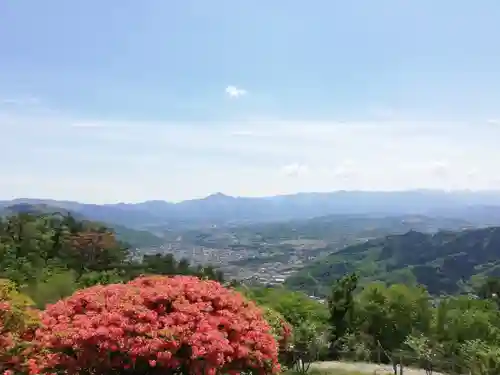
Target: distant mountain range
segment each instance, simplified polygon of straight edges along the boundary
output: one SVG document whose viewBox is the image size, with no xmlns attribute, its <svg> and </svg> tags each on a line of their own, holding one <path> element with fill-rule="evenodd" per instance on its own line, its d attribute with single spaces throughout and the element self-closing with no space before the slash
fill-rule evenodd
<svg viewBox="0 0 500 375">
<path fill-rule="evenodd" d="M 122 225 L 133 228 L 162 230 L 166 228 L 177 229 L 208 226 L 302 219 L 334 214 L 389 215 L 399 215 L 414 214 L 432 216 L 444 216 L 465 219 L 470 222 L 491 225 L 500 224 L 500 192 L 483 192 L 457 191 L 451 192 L 428 190 L 412 190 L 395 192 L 342 191 L 327 193 L 305 193 L 261 198 L 233 197 L 217 193 L 204 198 L 172 203 L 164 201 L 149 201 L 131 204 L 125 203 L 97 205 L 76 202 L 41 199 L 17 199 L 9 201 L 0 201 L 0 207 L 21 203 L 36 204 L 43 204 L 68 210 L 93 220 Z"/>
<path fill-rule="evenodd" d="M 334 281 L 347 273 L 356 271 L 361 277 L 361 282 L 382 281 L 389 283 L 423 284 L 432 294 L 455 293 L 466 290 L 474 279 L 489 276 L 500 276 L 500 227 L 488 227 L 490 228 L 472 229 L 458 232 L 442 231 L 432 234 L 426 234 L 414 231 L 399 235 L 392 235 L 349 246 L 305 267 L 287 279 L 286 284 L 292 288 L 325 295 Z"/>
</svg>

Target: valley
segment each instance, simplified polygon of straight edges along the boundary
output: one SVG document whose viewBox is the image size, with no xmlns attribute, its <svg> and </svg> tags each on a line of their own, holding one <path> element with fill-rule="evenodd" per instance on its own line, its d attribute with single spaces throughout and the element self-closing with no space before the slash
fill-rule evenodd
<svg viewBox="0 0 500 375">
<path fill-rule="evenodd" d="M 224 273 L 227 279 L 236 280 L 251 285 L 285 285 L 290 288 L 306 292 L 310 295 L 324 297 L 333 281 L 348 272 L 357 271 L 364 281 L 422 283 L 433 293 L 453 293 L 467 289 L 473 276 L 496 274 L 495 249 L 486 248 L 492 254 L 490 258 L 471 257 L 482 241 L 489 244 L 495 243 L 497 231 L 483 228 L 500 225 L 500 210 L 494 194 L 454 193 L 427 191 L 409 191 L 392 193 L 371 192 L 339 192 L 319 194 L 312 193 L 270 198 L 234 198 L 218 193 L 202 199 L 176 203 L 153 201 L 135 204 L 91 205 L 74 202 L 25 199 L 0 202 L 4 214 L 25 212 L 41 215 L 56 212 L 63 214 L 71 213 L 76 218 L 102 222 L 113 229 L 118 239 L 130 245 L 136 255 L 170 254 L 178 260 L 184 259 L 194 266 L 211 265 Z M 402 197 L 412 198 L 403 204 Z M 462 264 L 463 259 L 468 259 L 469 265 Z M 317 217 L 313 213 L 327 213 Z"/>
<path fill-rule="evenodd" d="M 364 243 L 372 239 L 392 234 L 402 234 L 412 230 L 433 233 L 441 229 L 448 230 L 460 230 L 472 227 L 470 223 L 457 219 L 439 219 L 416 215 L 385 217 L 354 215 L 331 215 L 307 220 L 298 220 L 275 223 L 263 223 L 243 226 L 211 228 L 178 232 L 169 232 L 164 235 L 165 244 L 159 248 L 147 249 L 151 252 L 163 252 L 186 258 L 195 264 L 212 264 L 224 272 L 228 277 L 250 283 L 279 284 L 300 269 L 348 246 Z"/>
</svg>

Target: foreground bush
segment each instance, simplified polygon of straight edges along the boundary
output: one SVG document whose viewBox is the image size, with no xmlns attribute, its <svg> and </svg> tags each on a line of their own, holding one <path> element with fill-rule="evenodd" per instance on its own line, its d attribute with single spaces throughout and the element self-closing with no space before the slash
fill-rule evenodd
<svg viewBox="0 0 500 375">
<path fill-rule="evenodd" d="M 288 322 L 284 318 L 281 314 L 270 308 L 265 306 L 261 306 L 260 309 L 262 310 L 264 319 L 266 320 L 271 327 L 271 332 L 276 340 L 278 344 L 280 349 L 285 350 L 291 345 L 292 332 L 292 328 Z"/>
<path fill-rule="evenodd" d="M 93 287 L 79 291 L 72 296 L 48 307 L 42 314 L 42 327 L 36 332 L 40 347 L 52 353 L 43 355 L 39 363 L 41 371 L 60 371 L 70 374 L 80 373 L 95 374 L 123 373 L 138 374 L 193 374 L 238 373 L 242 372 L 275 373 L 279 371 L 277 343 L 260 309 L 236 292 L 226 289 L 217 282 L 201 280 L 195 277 L 184 276 L 168 277 L 155 276 L 138 278 L 128 283 Z"/>
<path fill-rule="evenodd" d="M 0 372 L 9 374 L 13 371 L 19 372 L 24 369 L 31 351 L 30 343 L 33 339 L 34 331 L 37 325 L 37 319 L 38 315 L 37 310 L 33 309 L 33 301 L 28 297 L 20 293 L 13 282 L 0 278 Z"/>
</svg>

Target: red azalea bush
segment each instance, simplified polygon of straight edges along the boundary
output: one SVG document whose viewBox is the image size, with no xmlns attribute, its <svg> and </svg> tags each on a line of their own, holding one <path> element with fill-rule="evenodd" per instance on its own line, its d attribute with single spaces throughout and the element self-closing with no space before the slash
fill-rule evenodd
<svg viewBox="0 0 500 375">
<path fill-rule="evenodd" d="M 100 375 L 112 373 L 133 374 L 237 374 L 242 372 L 275 373 L 279 371 L 277 343 L 272 334 L 270 326 L 263 317 L 261 310 L 238 293 L 227 289 L 218 283 L 187 276 L 165 277 L 164 276 L 139 277 L 125 285 L 97 286 L 78 291 L 74 295 L 48 307 L 42 314 L 42 327 L 37 332 L 38 345 L 50 353 L 44 355 L 40 363 L 42 371 Z"/>
<path fill-rule="evenodd" d="M 15 351 L 17 340 L 16 334 L 12 332 L 9 326 L 9 320 L 11 319 L 12 309 L 10 303 L 3 301 L 0 304 L 0 371 L 2 372 L 10 370 L 15 367 L 17 361 L 14 360 L 15 355 Z"/>
<path fill-rule="evenodd" d="M 31 354 L 31 343 L 37 323 L 38 310 L 32 308 L 33 302 L 28 297 L 20 293 L 16 288 L 14 283 L 8 280 L 0 279 L 0 374 L 9 374 L 18 373 L 28 369 L 29 363 L 28 358 Z"/>
</svg>

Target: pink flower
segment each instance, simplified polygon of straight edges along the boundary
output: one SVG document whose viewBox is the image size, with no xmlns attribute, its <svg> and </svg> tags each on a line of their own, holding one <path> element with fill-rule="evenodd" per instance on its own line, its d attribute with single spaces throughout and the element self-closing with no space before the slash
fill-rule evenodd
<svg viewBox="0 0 500 375">
<path fill-rule="evenodd" d="M 96 286 L 78 291 L 72 296 L 48 307 L 42 314 L 43 326 L 36 332 L 36 339 L 40 348 L 49 349 L 50 357 L 47 353 L 42 361 L 45 373 L 56 366 L 71 375 L 76 373 L 79 367 L 98 374 L 128 368 L 155 367 L 159 369 L 177 369 L 182 366 L 194 374 L 228 372 L 236 374 L 250 370 L 270 372 L 278 372 L 278 345 L 271 332 L 271 328 L 263 317 L 261 310 L 238 293 L 225 288 L 217 282 L 186 276 L 152 276 L 135 279 L 127 284 Z M 72 351 L 74 355 L 67 355 L 68 351 Z"/>
</svg>

